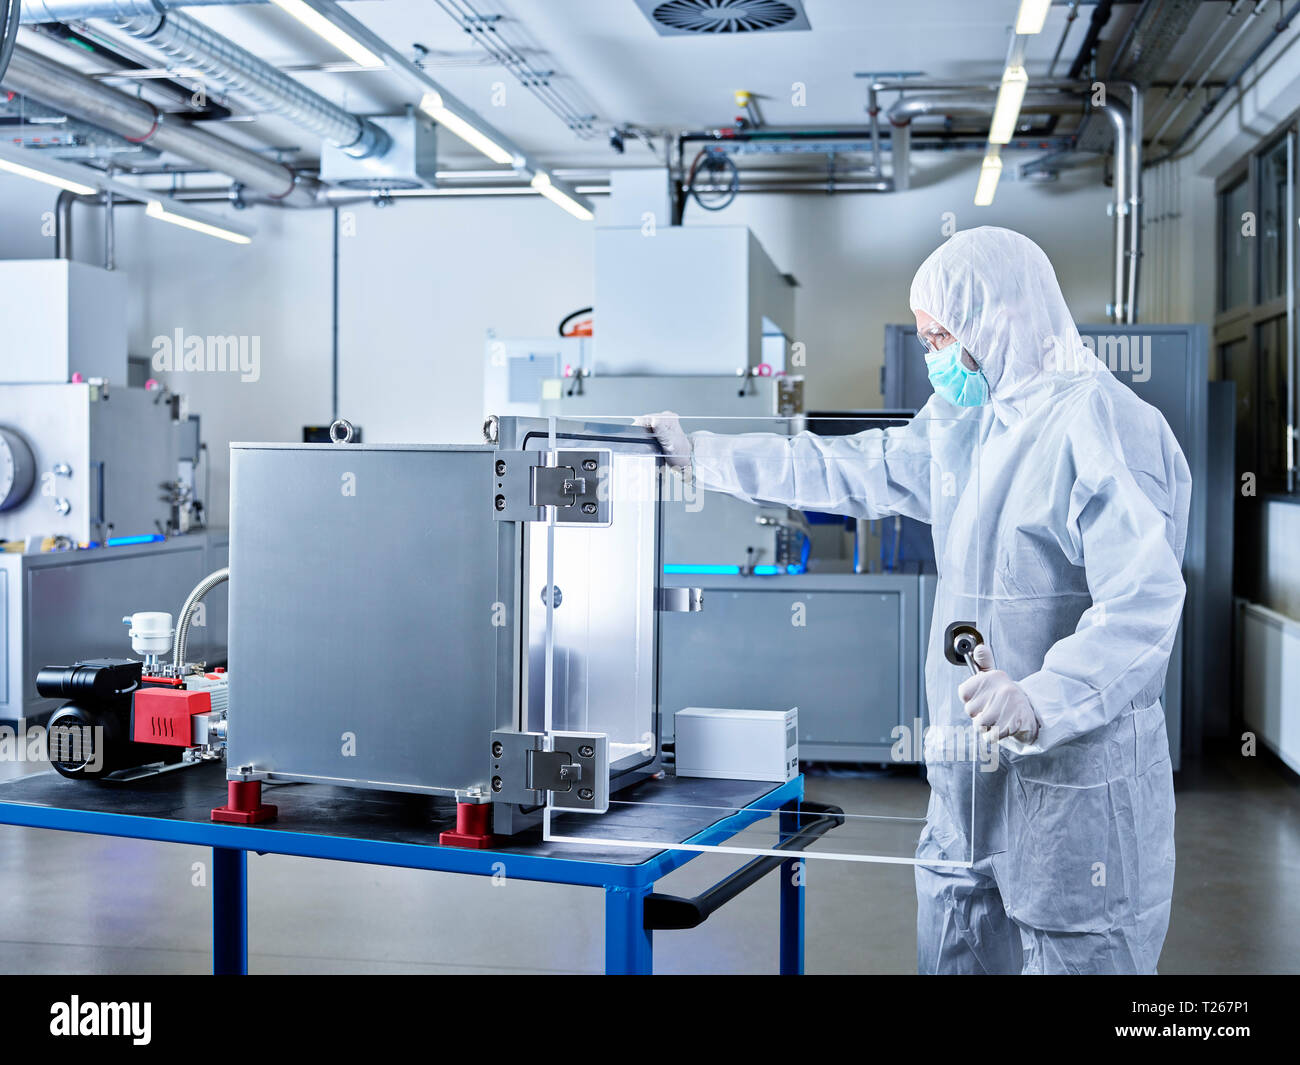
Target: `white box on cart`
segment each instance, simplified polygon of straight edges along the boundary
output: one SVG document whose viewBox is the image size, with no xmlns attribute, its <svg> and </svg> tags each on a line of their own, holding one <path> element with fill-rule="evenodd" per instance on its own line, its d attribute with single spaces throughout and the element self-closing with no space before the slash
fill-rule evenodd
<svg viewBox="0 0 1300 1065">
<path fill-rule="evenodd" d="M 676 772 L 677 776 L 782 782 L 793 779 L 798 773 L 797 707 L 782 711 L 689 707 L 678 711 L 675 716 L 675 742 Z"/>
</svg>

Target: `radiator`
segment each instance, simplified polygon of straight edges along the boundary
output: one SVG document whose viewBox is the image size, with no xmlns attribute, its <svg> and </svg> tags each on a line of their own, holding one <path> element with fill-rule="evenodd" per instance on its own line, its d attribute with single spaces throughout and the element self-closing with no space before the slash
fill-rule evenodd
<svg viewBox="0 0 1300 1065">
<path fill-rule="evenodd" d="M 1241 682 L 1243 715 L 1247 726 L 1293 770 L 1300 772 L 1300 621 L 1257 604 L 1239 601 Z"/>
</svg>

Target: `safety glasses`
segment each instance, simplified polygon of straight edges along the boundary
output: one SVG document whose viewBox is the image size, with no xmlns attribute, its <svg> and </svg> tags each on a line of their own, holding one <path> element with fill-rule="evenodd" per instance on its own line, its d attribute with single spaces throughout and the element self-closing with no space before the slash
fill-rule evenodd
<svg viewBox="0 0 1300 1065">
<path fill-rule="evenodd" d="M 917 331 L 916 336 L 929 353 L 933 353 L 948 345 L 955 339 L 952 334 L 935 323 L 927 329 Z"/>
</svg>

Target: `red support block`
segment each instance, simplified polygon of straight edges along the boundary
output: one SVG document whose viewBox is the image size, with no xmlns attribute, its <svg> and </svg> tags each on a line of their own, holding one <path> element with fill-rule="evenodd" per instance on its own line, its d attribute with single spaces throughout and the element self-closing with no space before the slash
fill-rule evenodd
<svg viewBox="0 0 1300 1065">
<path fill-rule="evenodd" d="M 456 830 L 441 832 L 439 839 L 440 845 L 479 849 L 489 849 L 495 844 L 496 838 L 491 831 L 491 811 L 492 807 L 490 803 L 457 803 Z"/>
<path fill-rule="evenodd" d="M 274 819 L 278 813 L 277 805 L 261 803 L 261 781 L 228 781 L 228 800 L 225 806 L 214 808 L 211 812 L 211 821 L 218 822 L 249 825 Z"/>
</svg>

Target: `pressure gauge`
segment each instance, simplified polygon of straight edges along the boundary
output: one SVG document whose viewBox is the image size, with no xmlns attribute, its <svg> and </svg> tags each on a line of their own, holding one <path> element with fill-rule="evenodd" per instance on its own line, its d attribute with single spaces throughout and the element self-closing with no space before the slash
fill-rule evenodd
<svg viewBox="0 0 1300 1065">
<path fill-rule="evenodd" d="M 24 501 L 32 489 L 35 477 L 35 462 L 31 449 L 16 431 L 0 427 L 0 512 L 17 507 Z"/>
</svg>

